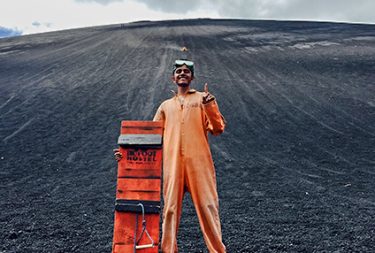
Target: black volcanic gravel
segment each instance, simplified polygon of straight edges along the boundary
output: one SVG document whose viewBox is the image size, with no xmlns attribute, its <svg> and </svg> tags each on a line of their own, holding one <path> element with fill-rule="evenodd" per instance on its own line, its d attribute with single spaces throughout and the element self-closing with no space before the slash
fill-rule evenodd
<svg viewBox="0 0 375 253">
<path fill-rule="evenodd" d="M 150 120 L 159 104 L 171 95 L 170 90 L 174 88 L 170 81 L 171 62 L 180 56 L 179 47 L 188 46 L 190 57 L 196 62 L 196 78 L 192 86 L 200 91 L 208 81 L 210 91 L 215 95 L 228 124 L 223 136 L 210 138 L 217 174 L 223 236 L 229 252 L 375 252 L 375 25 L 329 23 L 198 19 L 160 22 L 143 22 L 87 28 L 0 39 L 0 252 L 111 252 L 116 172 L 116 164 L 111 150 L 115 148 L 121 120 Z M 178 240 L 180 252 L 207 252 L 190 196 L 186 195 Z"/>
</svg>

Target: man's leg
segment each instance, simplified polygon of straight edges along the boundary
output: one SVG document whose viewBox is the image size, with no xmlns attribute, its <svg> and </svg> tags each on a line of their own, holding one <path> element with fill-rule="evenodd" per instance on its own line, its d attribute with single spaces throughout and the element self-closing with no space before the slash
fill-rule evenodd
<svg viewBox="0 0 375 253">
<path fill-rule="evenodd" d="M 162 236 L 162 240 L 161 244 L 163 253 L 173 253 L 178 252 L 177 243 L 177 235 L 182 209 L 182 204 L 184 193 L 184 174 L 182 169 L 177 166 L 170 167 L 168 166 L 164 166 L 163 177 L 163 194 L 164 200 L 163 213 Z"/>
<path fill-rule="evenodd" d="M 222 241 L 221 224 L 220 224 L 218 200 L 215 171 L 212 162 L 204 159 L 186 159 L 186 177 L 185 179 L 194 204 L 207 247 L 210 253 L 223 253 L 227 251 Z"/>
</svg>

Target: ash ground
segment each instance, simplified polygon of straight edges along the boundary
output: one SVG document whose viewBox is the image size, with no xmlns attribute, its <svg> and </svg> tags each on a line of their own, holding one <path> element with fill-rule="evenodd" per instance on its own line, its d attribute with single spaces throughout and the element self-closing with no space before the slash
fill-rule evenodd
<svg viewBox="0 0 375 253">
<path fill-rule="evenodd" d="M 170 90 L 174 88 L 170 81 L 171 63 L 180 56 L 179 48 L 187 46 L 196 65 L 196 79 L 192 86 L 201 91 L 205 82 L 209 82 L 209 89 L 217 98 L 229 126 L 221 137 L 209 137 L 216 166 L 223 236 L 229 252 L 374 252 L 375 248 L 375 159 L 375 25 L 355 24 L 242 20 L 197 20 L 143 22 L 96 27 L 1 39 L 0 44 L 0 252 L 107 252 L 111 250 L 115 193 L 116 166 L 111 150 L 115 148 L 121 120 L 150 120 L 159 104 L 171 95 Z M 193 206 L 187 194 L 178 238 L 181 252 L 206 252 Z"/>
</svg>

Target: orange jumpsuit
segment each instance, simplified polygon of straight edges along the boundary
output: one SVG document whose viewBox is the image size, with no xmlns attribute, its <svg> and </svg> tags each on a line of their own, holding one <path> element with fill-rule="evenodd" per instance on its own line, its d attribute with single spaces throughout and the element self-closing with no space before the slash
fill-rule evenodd
<svg viewBox="0 0 375 253">
<path fill-rule="evenodd" d="M 197 214 L 204 237 L 205 242 L 210 253 L 215 252 L 226 252 L 225 246 L 222 242 L 221 228 L 218 209 L 218 197 L 216 187 L 216 179 L 214 166 L 209 146 L 207 132 L 211 132 L 214 135 L 219 135 L 224 131 L 225 125 L 225 121 L 219 110 L 215 100 L 205 104 L 202 103 L 203 93 L 190 89 L 182 104 L 176 96 L 163 102 L 158 109 L 154 117 L 154 121 L 164 121 L 163 158 L 163 193 L 164 199 L 162 235 L 162 252 L 167 253 L 177 252 L 177 233 L 180 220 L 184 191 L 190 192 Z"/>
</svg>

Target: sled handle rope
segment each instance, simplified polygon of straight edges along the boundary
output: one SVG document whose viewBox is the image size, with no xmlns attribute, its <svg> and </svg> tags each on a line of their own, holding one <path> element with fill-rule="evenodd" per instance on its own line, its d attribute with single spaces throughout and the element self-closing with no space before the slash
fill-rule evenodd
<svg viewBox="0 0 375 253">
<path fill-rule="evenodd" d="M 136 240 L 135 250 L 139 249 L 143 249 L 150 248 L 154 247 L 154 242 L 150 235 L 149 234 L 146 228 L 146 224 L 145 215 L 144 207 L 142 203 L 140 203 L 136 206 L 140 206 L 142 210 L 142 232 L 141 232 L 139 237 L 137 241 Z M 142 245 L 138 245 L 144 233 L 145 233 L 148 238 L 150 239 L 151 243 L 149 244 Z M 138 222 L 138 215 L 137 217 L 137 224 Z"/>
</svg>

